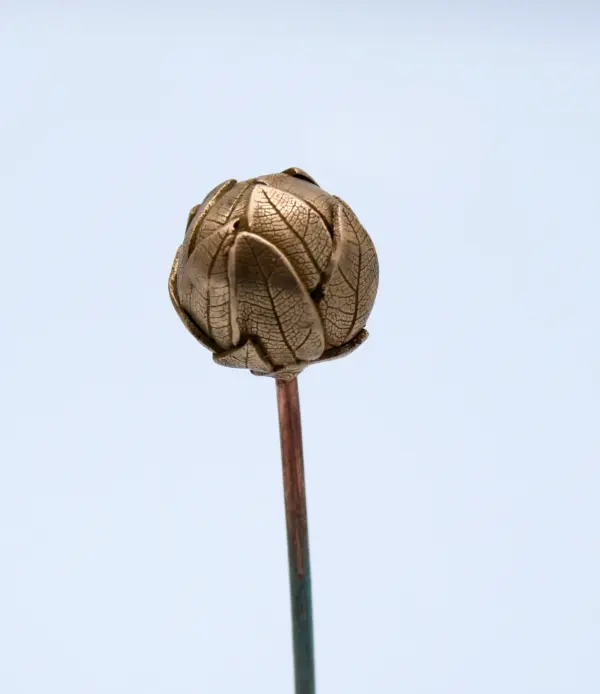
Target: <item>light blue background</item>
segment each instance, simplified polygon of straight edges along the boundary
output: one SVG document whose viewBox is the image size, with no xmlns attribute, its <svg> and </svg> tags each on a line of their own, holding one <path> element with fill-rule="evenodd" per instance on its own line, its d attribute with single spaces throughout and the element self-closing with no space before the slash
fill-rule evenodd
<svg viewBox="0 0 600 694">
<path fill-rule="evenodd" d="M 310 369 L 301 379 L 314 584 L 319 694 L 597 694 L 600 690 L 600 475 L 598 282 L 600 214 L 600 12 L 578 3 L 538 10 L 429 7 L 417 13 L 373 2 L 366 8 L 268 5 L 207 11 L 177 5 L 105 5 L 103 10 L 29 3 L 3 7 L 1 36 L 2 343 L 0 509 L 0 691 L 4 694 L 282 694 L 293 689 L 283 502 L 273 382 L 216 366 L 186 332 L 169 304 L 166 281 L 188 211 L 217 182 L 300 166 L 351 204 L 377 243 L 381 264 L 380 295 L 369 325 L 371 340 L 350 359 Z"/>
</svg>

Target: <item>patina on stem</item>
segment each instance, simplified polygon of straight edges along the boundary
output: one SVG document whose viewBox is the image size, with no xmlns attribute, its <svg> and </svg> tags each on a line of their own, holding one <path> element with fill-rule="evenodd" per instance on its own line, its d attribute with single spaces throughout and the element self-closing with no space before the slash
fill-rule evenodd
<svg viewBox="0 0 600 694">
<path fill-rule="evenodd" d="M 291 596 L 295 683 L 295 694 L 315 694 L 315 679 L 311 584 L 305 482 L 302 443 L 301 417 L 297 376 L 287 380 L 277 379 L 276 383 L 282 458 Z"/>
</svg>

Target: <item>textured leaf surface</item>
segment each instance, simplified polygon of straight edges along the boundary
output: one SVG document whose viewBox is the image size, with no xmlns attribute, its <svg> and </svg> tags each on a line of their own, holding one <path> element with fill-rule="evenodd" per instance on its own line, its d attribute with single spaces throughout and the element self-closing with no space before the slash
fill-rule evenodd
<svg viewBox="0 0 600 694">
<path fill-rule="evenodd" d="M 209 192 L 201 203 L 193 208 L 190 212 L 186 229 L 186 232 L 182 246 L 181 261 L 184 265 L 195 246 L 198 231 L 201 226 L 202 222 L 212 207 L 216 204 L 220 197 L 235 186 L 236 182 L 233 178 L 218 185 Z"/>
<path fill-rule="evenodd" d="M 187 313 L 183 308 L 180 302 L 177 289 L 177 277 L 180 261 L 182 247 L 180 247 L 176 255 L 169 278 L 169 294 L 173 305 L 178 315 L 185 326 L 192 335 L 204 346 L 212 351 L 216 349 L 215 343 L 206 335 L 199 328 L 191 319 Z"/>
<path fill-rule="evenodd" d="M 255 344 L 251 340 L 247 340 L 244 344 L 225 353 L 214 356 L 215 362 L 223 366 L 235 368 L 247 368 L 265 375 L 273 371 L 273 367 L 261 353 Z"/>
<path fill-rule="evenodd" d="M 316 287 L 329 263 L 332 250 L 331 236 L 321 216 L 305 202 L 294 195 L 266 185 L 256 185 L 251 194 L 248 211 L 248 219 L 250 231 L 266 239 L 280 250 L 292 264 L 309 292 Z"/>
<path fill-rule="evenodd" d="M 370 238 L 351 209 L 340 200 L 336 199 L 337 203 L 334 212 L 334 252 L 332 260 L 333 268 L 331 276 L 324 289 L 324 295 L 318 306 L 328 343 L 333 346 L 339 346 L 352 339 L 365 325 L 373 305 L 377 291 L 379 270 L 375 248 Z"/>
<path fill-rule="evenodd" d="M 306 180 L 314 185 L 318 186 L 318 184 L 307 172 L 302 169 L 298 167 L 291 167 L 286 169 L 281 173 L 286 174 L 291 176 Z"/>
<path fill-rule="evenodd" d="M 222 195 L 219 199 L 217 204 L 213 205 L 206 215 L 201 225 L 198 235 L 199 239 L 205 238 L 230 222 L 244 215 L 246 210 L 252 189 L 255 182 L 254 180 L 249 180 L 238 183 Z"/>
<path fill-rule="evenodd" d="M 300 361 L 310 361 L 319 357 L 325 348 L 322 326 L 316 309 L 300 279 L 291 264 L 279 250 L 268 241 L 248 232 L 238 233 L 230 257 L 233 270 L 236 303 L 235 310 L 242 334 L 255 337 L 274 366 L 290 365 Z"/>
<path fill-rule="evenodd" d="M 326 350 L 318 361 L 318 363 L 335 360 L 347 356 L 359 347 L 368 339 L 369 335 L 368 330 L 362 329 L 357 335 L 347 342 L 340 346 L 330 348 Z"/>
<path fill-rule="evenodd" d="M 257 180 L 267 185 L 292 194 L 301 199 L 315 211 L 323 220 L 329 229 L 333 221 L 333 203 L 336 201 L 328 193 L 315 184 L 305 180 L 284 173 L 260 176 Z"/>
<path fill-rule="evenodd" d="M 230 305 L 230 290 L 228 274 L 228 252 L 234 239 L 233 221 L 199 242 L 187 262 L 178 285 L 178 292 L 182 305 L 202 330 L 222 349 L 230 349 L 236 342 L 236 326 L 232 325 Z"/>
</svg>

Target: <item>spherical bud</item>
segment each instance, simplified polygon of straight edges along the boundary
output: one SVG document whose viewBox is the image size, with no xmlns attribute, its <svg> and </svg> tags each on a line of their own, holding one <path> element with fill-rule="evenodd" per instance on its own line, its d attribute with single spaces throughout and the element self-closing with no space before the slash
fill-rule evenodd
<svg viewBox="0 0 600 694">
<path fill-rule="evenodd" d="M 217 363 L 225 366 L 250 369 L 253 373 L 284 378 L 293 376 L 309 365 L 346 355 L 360 345 L 368 336 L 365 325 L 374 303 L 378 285 L 378 261 L 373 242 L 349 206 L 340 199 L 323 191 L 312 178 L 300 169 L 292 168 L 280 173 L 240 182 L 229 180 L 214 188 L 200 204 L 191 210 L 183 243 L 178 250 L 169 279 L 170 295 L 178 314 L 191 333 L 212 352 Z"/>
</svg>

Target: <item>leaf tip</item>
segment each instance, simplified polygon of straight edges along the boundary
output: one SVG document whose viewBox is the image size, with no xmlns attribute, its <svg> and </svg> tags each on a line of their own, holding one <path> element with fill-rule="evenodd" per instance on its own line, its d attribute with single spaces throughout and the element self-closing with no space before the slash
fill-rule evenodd
<svg viewBox="0 0 600 694">
<path fill-rule="evenodd" d="M 286 169 L 281 173 L 297 178 L 304 180 L 318 187 L 320 187 L 313 177 L 309 175 L 306 171 L 298 167 L 291 167 Z"/>
</svg>

